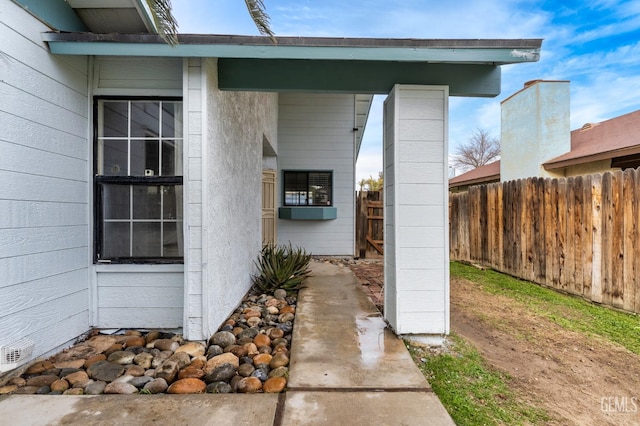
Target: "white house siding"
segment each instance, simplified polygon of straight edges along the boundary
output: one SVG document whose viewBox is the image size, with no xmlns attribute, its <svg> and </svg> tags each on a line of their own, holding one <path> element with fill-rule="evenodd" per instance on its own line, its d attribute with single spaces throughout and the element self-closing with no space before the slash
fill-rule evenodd
<svg viewBox="0 0 640 426">
<path fill-rule="evenodd" d="M 113 265 L 96 265 L 92 268 L 95 285 L 95 314 L 92 325 L 101 328 L 174 328 L 183 327 L 184 315 L 184 265 Z M 183 72 L 183 60 L 179 58 L 147 58 L 99 57 L 94 61 L 93 80 L 93 95 L 112 96 L 182 96 Z M 188 201 L 189 197 L 186 182 L 184 194 Z"/>
<path fill-rule="evenodd" d="M 202 60 L 198 58 L 191 58 L 184 61 L 184 72 L 185 138 L 186 169 L 184 178 L 187 197 L 185 201 L 185 293 L 184 306 L 188 308 L 184 312 L 184 333 L 187 338 L 193 340 L 204 339 L 203 330 L 203 309 L 202 288 L 203 278 L 202 274 L 203 230 L 202 222 L 203 214 L 203 201 L 202 180 L 206 173 L 202 165 L 203 145 L 203 119 L 204 101 L 206 100 L 204 75 L 202 71 Z"/>
<path fill-rule="evenodd" d="M 216 330 L 239 303 L 251 286 L 251 273 L 261 248 L 261 193 L 263 142 L 265 137 L 277 147 L 278 94 L 272 93 L 238 92 L 219 91 L 217 83 L 217 61 L 205 60 L 202 65 L 206 76 L 205 135 L 203 142 L 205 165 L 203 231 L 203 311 L 205 336 Z"/>
<path fill-rule="evenodd" d="M 448 88 L 437 86 L 414 86 L 398 85 L 392 91 L 387 102 L 385 121 L 385 185 L 387 201 L 385 211 L 386 228 L 385 251 L 387 272 L 385 285 L 390 286 L 393 293 L 385 302 L 396 306 L 389 306 L 389 315 L 385 304 L 385 315 L 397 332 L 403 334 L 417 334 L 440 335 L 449 332 L 448 217 L 448 204 L 446 187 L 447 169 L 447 132 Z"/>
<path fill-rule="evenodd" d="M 278 137 L 279 205 L 282 206 L 282 170 L 314 170 L 333 171 L 333 206 L 337 208 L 337 219 L 320 221 L 310 220 L 278 220 L 278 242 L 302 247 L 314 255 L 335 255 L 350 256 L 354 255 L 355 224 L 354 219 L 355 199 L 354 190 L 355 156 L 354 152 L 355 94 L 326 94 L 289 93 L 280 95 L 279 104 Z"/>
<path fill-rule="evenodd" d="M 88 249 L 89 245 L 88 200 L 88 132 L 87 57 L 55 57 L 50 55 L 41 39 L 41 33 L 49 29 L 11 1 L 2 1 L 0 5 L 0 166 L 0 288 L 0 346 L 10 345 L 20 339 L 26 338 L 35 342 L 34 355 L 38 356 L 54 351 L 87 331 L 89 327 Z"/>
</svg>

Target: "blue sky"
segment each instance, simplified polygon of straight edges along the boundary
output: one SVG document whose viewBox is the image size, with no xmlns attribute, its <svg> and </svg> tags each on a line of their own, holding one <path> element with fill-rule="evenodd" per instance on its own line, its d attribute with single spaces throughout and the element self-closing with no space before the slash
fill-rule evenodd
<svg viewBox="0 0 640 426">
<path fill-rule="evenodd" d="M 588 122 L 598 122 L 640 109 L 640 0 L 621 1 L 617 0 L 569 1 L 467 0 L 440 1 L 422 0 L 371 0 L 367 1 L 305 0 L 264 0 L 274 32 L 278 35 L 352 37 L 413 38 L 544 38 L 540 62 L 502 66 L 502 94 L 492 99 L 451 97 L 450 102 L 449 145 L 450 154 L 478 128 L 486 129 L 497 138 L 500 134 L 500 102 L 523 87 L 526 81 L 539 79 L 571 81 L 571 129 L 578 128 Z M 241 0 L 172 0 L 173 8 L 181 33 L 232 34 L 258 34 Z M 356 180 L 371 175 L 375 177 L 382 168 L 382 96 L 377 96 L 372 109 L 357 167 Z"/>
</svg>

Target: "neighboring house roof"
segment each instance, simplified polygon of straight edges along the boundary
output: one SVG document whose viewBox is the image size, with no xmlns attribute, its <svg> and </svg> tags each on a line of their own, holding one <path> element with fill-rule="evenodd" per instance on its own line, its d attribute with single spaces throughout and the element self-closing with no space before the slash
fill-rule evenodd
<svg viewBox="0 0 640 426">
<path fill-rule="evenodd" d="M 640 110 L 598 123 L 593 124 L 589 123 L 581 128 L 571 132 L 571 151 L 544 163 L 544 168 L 549 170 L 591 162 L 625 156 L 640 154 Z"/>
<path fill-rule="evenodd" d="M 494 162 L 477 168 L 453 178 L 449 180 L 449 189 L 464 186 L 474 185 L 495 182 L 500 180 L 500 160 Z"/>
</svg>

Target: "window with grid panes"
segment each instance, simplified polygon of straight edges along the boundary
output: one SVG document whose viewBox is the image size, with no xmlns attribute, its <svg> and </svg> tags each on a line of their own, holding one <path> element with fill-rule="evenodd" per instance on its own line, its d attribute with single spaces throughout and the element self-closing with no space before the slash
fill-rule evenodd
<svg viewBox="0 0 640 426">
<path fill-rule="evenodd" d="M 332 206 L 332 171 L 283 171 L 284 199 L 283 206 Z"/>
<path fill-rule="evenodd" d="M 95 157 L 96 261 L 101 262 L 181 262 L 183 258 L 183 173 L 182 102 L 178 99 L 105 99 L 95 100 Z"/>
</svg>

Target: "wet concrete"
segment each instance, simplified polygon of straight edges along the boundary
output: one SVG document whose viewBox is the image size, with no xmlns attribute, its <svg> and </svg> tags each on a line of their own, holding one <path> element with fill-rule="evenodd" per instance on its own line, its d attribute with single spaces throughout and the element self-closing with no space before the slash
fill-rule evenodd
<svg viewBox="0 0 640 426">
<path fill-rule="evenodd" d="M 0 396 L 0 423 L 20 425 L 145 425 L 149 424 L 285 426 L 318 425 L 455 425 L 411 358 L 402 341 L 391 332 L 348 268 L 322 263 L 313 263 L 314 275 L 299 294 L 291 353 L 291 377 L 286 394 L 170 395 L 128 395 L 70 396 L 15 395 Z"/>
<path fill-rule="evenodd" d="M 290 388 L 381 388 L 388 389 L 409 388 L 430 389 L 429 384 L 412 360 L 403 342 L 390 330 L 378 311 L 357 283 L 355 276 L 348 268 L 316 262 L 313 266 L 314 274 L 300 293 L 292 346 L 291 373 Z"/>
</svg>

